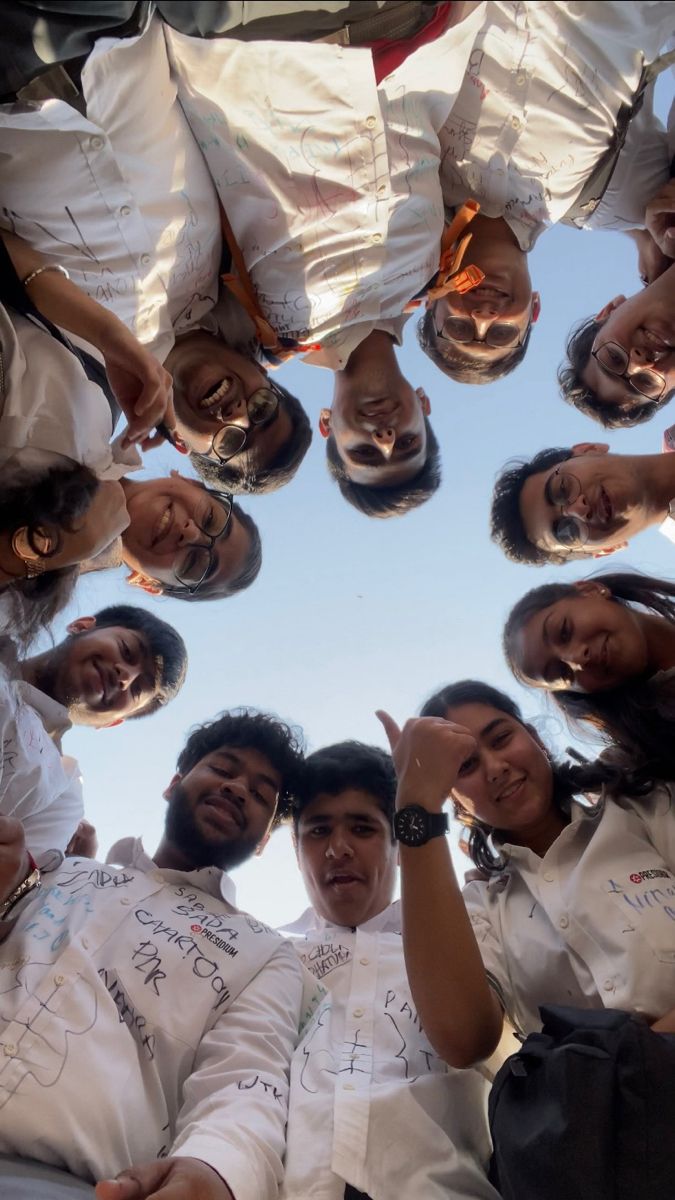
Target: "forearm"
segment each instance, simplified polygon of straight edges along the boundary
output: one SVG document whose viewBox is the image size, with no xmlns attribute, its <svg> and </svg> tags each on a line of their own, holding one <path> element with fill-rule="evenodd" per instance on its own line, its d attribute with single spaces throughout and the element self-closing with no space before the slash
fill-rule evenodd
<svg viewBox="0 0 675 1200">
<path fill-rule="evenodd" d="M 43 270 L 27 286 L 26 295 L 45 318 L 62 328 L 86 341 L 103 352 L 111 335 L 121 324 L 115 315 L 89 297 L 59 270 Z M 23 281 L 42 266 L 52 263 L 21 238 L 6 231 L 0 233 L 18 276 Z"/>
<path fill-rule="evenodd" d="M 479 950 L 455 874 L 446 837 L 437 837 L 420 847 L 400 847 L 404 953 L 410 987 L 423 1028 L 437 1053 L 452 1066 L 462 1068 L 488 1057 L 496 1047 L 502 1032 L 503 1016 L 498 1000 L 489 985 Z"/>
</svg>

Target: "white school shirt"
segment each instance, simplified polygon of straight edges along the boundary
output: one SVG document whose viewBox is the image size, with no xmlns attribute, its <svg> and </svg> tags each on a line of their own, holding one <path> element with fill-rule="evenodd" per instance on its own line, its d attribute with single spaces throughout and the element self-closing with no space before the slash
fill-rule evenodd
<svg viewBox="0 0 675 1200">
<path fill-rule="evenodd" d="M 282 931 L 291 938 L 302 961 L 328 991 L 293 1058 L 283 1200 L 343 1200 L 346 1182 L 376 1200 L 498 1200 L 483 1171 L 490 1152 L 485 1113 L 487 1083 L 476 1070 L 455 1071 L 438 1058 L 424 1034 L 412 1000 L 404 964 L 399 901 L 356 929 L 330 925 L 310 909 Z"/>
<path fill-rule="evenodd" d="M 483 960 L 510 1019 L 527 1033 L 541 1028 L 538 1005 L 558 1004 L 589 1008 L 605 1007 L 645 1014 L 656 1020 L 675 1006 L 675 815 L 670 788 L 664 785 L 640 800 L 607 799 L 592 807 L 572 805 L 572 819 L 542 858 L 524 847 L 505 845 L 506 865 L 501 874 L 467 883 L 463 893 Z"/>
<path fill-rule="evenodd" d="M 470 58 L 462 87 L 439 134 L 442 150 L 441 181 L 446 205 L 451 209 L 471 197 L 479 201 L 484 216 L 505 218 L 523 251 L 529 251 L 545 227 L 561 219 L 576 199 L 609 144 L 621 105 L 630 102 L 638 85 L 643 63 L 654 60 L 675 27 L 675 7 L 666 1 L 629 3 L 604 0 L 600 3 L 497 2 L 490 0 Z M 638 156 L 633 132 L 620 173 L 612 185 L 610 212 L 609 196 L 596 217 L 604 228 L 630 228 L 644 223 L 644 205 L 668 177 L 667 137 L 648 103 L 636 126 L 642 151 Z M 640 169 L 623 170 L 628 161 Z"/>
<path fill-rule="evenodd" d="M 0 814 L 20 820 L 24 826 L 27 848 L 36 858 L 52 848 L 64 852 L 84 813 L 80 772 L 76 759 L 60 754 L 60 738 L 72 726 L 65 707 L 20 678 L 15 647 L 10 638 L 0 637 Z"/>
<path fill-rule="evenodd" d="M 113 425 L 109 401 L 101 388 L 87 377 L 84 367 L 75 354 L 34 321 L 0 305 L 0 470 L 6 480 L 11 465 L 37 471 L 51 467 L 58 458 L 87 466 L 102 480 L 116 480 L 141 466 L 142 462 L 137 447 L 121 448 L 122 432 L 112 443 Z M 92 354 L 93 349 L 80 342 Z"/>
<path fill-rule="evenodd" d="M 309 363 L 339 370 L 373 329 L 383 329 L 401 343 L 405 304 L 426 286 L 438 268 L 444 212 L 439 180 L 438 129 L 447 116 L 462 79 L 468 54 L 486 6 L 482 4 L 459 24 L 409 56 L 400 67 L 376 85 L 371 50 L 328 44 L 191 38 L 164 27 L 181 103 L 207 162 L 258 295 L 263 312 L 278 334 L 302 343 L 320 343 L 321 349 L 306 356 Z"/>
<path fill-rule="evenodd" d="M 217 298 L 221 243 L 217 197 L 203 159 L 176 99 L 159 22 L 153 20 L 142 35 L 129 39 L 99 39 L 82 71 L 82 89 L 86 102 L 86 118 L 62 100 L 0 106 L 0 161 L 12 161 L 0 171 L 0 224 L 11 229 L 51 260 L 67 268 L 73 281 L 91 297 L 110 309 L 163 361 L 174 343 L 173 325 L 180 332 L 211 307 Z"/>
<path fill-rule="evenodd" d="M 238 1200 L 275 1200 L 280 1179 L 287 1108 L 288 1066 L 297 1037 L 305 974 L 293 950 L 273 931 L 232 906 L 231 882 L 213 867 L 187 873 L 157 868 L 138 842 L 129 838 L 112 849 L 120 868 L 87 859 L 70 859 L 44 878 L 42 888 L 0 948 L 0 1152 L 37 1159 L 91 1181 L 112 1177 L 127 1167 L 170 1155 L 194 1157 L 210 1165 L 222 1176 Z"/>
</svg>

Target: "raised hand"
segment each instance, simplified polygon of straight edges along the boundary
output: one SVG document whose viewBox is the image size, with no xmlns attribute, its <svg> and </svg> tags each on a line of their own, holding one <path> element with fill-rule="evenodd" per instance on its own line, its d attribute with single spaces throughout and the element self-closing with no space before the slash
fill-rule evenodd
<svg viewBox="0 0 675 1200">
<path fill-rule="evenodd" d="M 173 403 L 172 377 L 152 354 L 118 321 L 106 323 L 104 337 L 99 340 L 99 348 L 103 354 L 107 376 L 128 423 L 122 442 L 124 447 L 138 442 L 145 451 L 163 440 L 161 434 L 149 435 L 161 422 L 171 429 L 175 426 L 175 413 Z"/>
<path fill-rule="evenodd" d="M 0 816 L 0 903 L 5 901 L 16 889 L 30 873 L 30 862 L 25 843 L 24 829 L 21 822 L 11 817 Z"/>
<path fill-rule="evenodd" d="M 466 728 L 440 718 L 430 717 L 413 718 L 407 721 L 401 730 L 389 714 L 381 710 L 376 713 L 387 734 L 398 779 L 397 804 L 399 808 L 411 803 L 418 803 L 432 811 L 440 811 L 454 786 L 461 766 L 476 748 L 475 738 Z"/>
</svg>

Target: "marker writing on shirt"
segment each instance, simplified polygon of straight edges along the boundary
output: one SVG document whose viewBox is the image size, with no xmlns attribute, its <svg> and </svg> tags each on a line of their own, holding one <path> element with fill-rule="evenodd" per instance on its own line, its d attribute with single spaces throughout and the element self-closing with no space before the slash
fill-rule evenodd
<svg viewBox="0 0 675 1200">
<path fill-rule="evenodd" d="M 263 1080 L 258 1074 L 251 1081 L 239 1080 L 236 1087 L 241 1091 L 250 1090 L 255 1087 L 261 1088 L 267 1094 L 271 1094 L 276 1101 L 283 1103 L 283 1096 L 276 1086 L 273 1082 Z"/>
<path fill-rule="evenodd" d="M 151 1062 L 154 1058 L 155 1035 L 151 1033 L 146 1033 L 147 1019 L 142 1014 L 138 1013 L 121 986 L 115 972 L 102 967 L 98 972 L 118 1011 L 120 1023 L 126 1024 L 145 1051 Z"/>
</svg>

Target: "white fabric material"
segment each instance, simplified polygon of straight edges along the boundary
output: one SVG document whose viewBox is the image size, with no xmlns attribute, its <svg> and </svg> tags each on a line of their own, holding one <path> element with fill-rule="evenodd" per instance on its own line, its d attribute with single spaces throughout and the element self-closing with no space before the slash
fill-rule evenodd
<svg viewBox="0 0 675 1200">
<path fill-rule="evenodd" d="M 401 343 L 404 305 L 427 284 L 438 267 L 444 212 L 439 183 L 439 148 L 437 131 L 449 113 L 486 6 L 481 3 L 469 17 L 431 43 L 418 49 L 377 86 L 370 50 L 319 44 L 196 39 L 164 27 L 178 94 L 205 157 L 257 291 L 261 307 L 277 332 L 300 342 L 321 343 L 321 351 L 306 356 L 309 363 L 338 369 L 373 329 L 383 329 Z"/>
<path fill-rule="evenodd" d="M 485 1114 L 486 1083 L 476 1070 L 454 1071 L 436 1056 L 420 1027 L 407 982 L 400 929 L 400 907 L 398 901 L 356 930 L 329 925 L 309 909 L 298 921 L 282 930 L 292 938 L 299 957 L 329 991 L 293 1057 L 285 1180 L 281 1195 L 286 1200 L 342 1200 L 346 1182 L 375 1200 L 449 1200 L 498 1200 L 482 1169 L 490 1153 Z"/>
<path fill-rule="evenodd" d="M 621 104 L 630 102 L 638 84 L 644 60 L 652 61 L 673 31 L 675 20 L 671 2 L 618 2 L 520 3 L 491 1 L 469 61 L 465 81 L 440 134 L 442 153 L 441 175 L 445 204 L 452 208 L 473 196 L 487 217 L 505 217 L 523 250 L 529 250 L 546 226 L 559 220 L 574 202 L 610 140 Z M 609 197 L 601 213 L 603 228 L 626 228 L 640 220 L 645 204 L 659 185 L 651 160 L 643 172 L 624 172 L 620 193 Z M 666 133 L 646 111 L 638 130 L 663 142 L 663 183 L 667 178 Z M 636 148 L 631 138 L 627 154 L 629 161 Z"/>
<path fill-rule="evenodd" d="M 553 1003 L 589 1008 L 605 1006 L 660 1017 L 675 1006 L 675 822 L 670 789 L 661 787 L 640 801 L 610 800 L 593 807 L 573 806 L 573 822 L 563 830 L 543 858 L 522 847 L 504 846 L 508 859 L 504 872 L 488 881 L 475 879 L 466 885 L 463 893 L 486 968 L 502 992 L 507 1012 L 526 1033 L 541 1028 L 538 1005 Z"/>
<path fill-rule="evenodd" d="M 675 542 L 675 500 L 671 500 L 669 510 L 667 515 L 659 527 L 659 532 L 672 542 Z M 665 430 L 664 439 L 670 432 L 670 430 Z M 666 452 L 670 451 L 669 445 Z"/>
<path fill-rule="evenodd" d="M 287 1072 L 301 1013 L 304 972 L 293 951 L 277 934 L 227 903 L 221 894 L 221 872 L 211 868 L 189 873 L 158 869 L 135 841 L 128 839 L 121 869 L 84 859 L 67 860 L 54 874 L 45 876 L 41 893 L 23 913 L 0 950 L 0 1045 L 0 1151 L 40 1159 L 88 1180 L 112 1177 L 126 1167 L 168 1154 L 199 1158 L 219 1172 L 238 1200 L 274 1200 L 280 1178 L 288 1093 Z"/>
<path fill-rule="evenodd" d="M 160 23 L 155 20 L 138 39 L 99 39 L 82 72 L 82 86 L 87 104 L 87 118 L 61 100 L 49 100 L 37 105 L 15 105 L 0 107 L 0 155 L 11 157 L 11 169 L 0 172 L 0 222 L 70 272 L 71 279 L 94 299 L 108 307 L 163 361 L 173 344 L 173 328 L 186 328 L 216 301 L 221 245 L 217 198 L 202 157 L 175 98 Z"/>
<path fill-rule="evenodd" d="M 121 435 L 111 443 L 113 430 L 111 412 L 106 396 L 98 385 L 90 381 L 79 359 L 49 333 L 31 320 L 0 305 L 0 353 L 3 368 L 4 390 L 0 390 L 0 467 L 6 470 L 9 461 L 16 466 L 24 464 L 31 470 L 54 466 L 55 454 L 89 467 L 101 480 L 116 480 L 141 466 L 141 458 L 136 448 L 121 449 Z"/>
<path fill-rule="evenodd" d="M 71 727 L 67 709 L 20 678 L 15 650 L 10 638 L 0 638 L 0 814 L 20 820 L 24 826 L 28 850 L 36 857 L 51 849 L 64 851 L 84 813 L 80 772 L 76 759 L 61 755 L 58 747 L 63 733 Z"/>
</svg>

